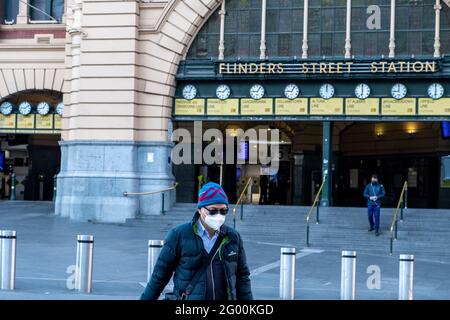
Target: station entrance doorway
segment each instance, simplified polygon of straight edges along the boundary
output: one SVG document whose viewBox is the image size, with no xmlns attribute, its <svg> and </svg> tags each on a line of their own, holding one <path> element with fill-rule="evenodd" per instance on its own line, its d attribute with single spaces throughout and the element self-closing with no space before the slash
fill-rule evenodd
<svg viewBox="0 0 450 320">
<path fill-rule="evenodd" d="M 62 111 L 64 106 L 62 102 L 62 93 L 48 90 L 29 90 L 15 93 L 0 99 L 0 199 L 44 201 L 51 201 L 54 197 L 54 191 L 55 175 L 59 172 L 61 157 L 59 142 L 61 134 Z"/>
<path fill-rule="evenodd" d="M 339 170 L 336 176 L 335 204 L 341 206 L 365 206 L 365 199 L 361 197 L 363 188 L 370 180 L 371 174 L 377 174 L 386 191 L 386 195 L 383 201 L 384 205 L 390 207 L 396 206 L 404 182 L 408 181 L 408 206 L 415 208 L 450 208 L 449 197 L 450 185 L 443 180 L 443 170 L 441 162 L 442 157 L 450 154 L 450 138 L 446 130 L 448 123 L 444 122 L 405 122 L 360 122 L 350 123 L 341 129 L 337 127 L 339 131 L 339 140 L 336 152 Z"/>
<path fill-rule="evenodd" d="M 294 130 L 284 123 L 274 122 L 209 122 L 202 122 L 203 133 L 210 129 L 217 129 L 222 133 L 223 141 L 215 141 L 220 144 L 223 151 L 221 163 L 207 164 L 202 157 L 202 163 L 174 165 L 174 172 L 176 179 L 180 184 L 177 193 L 177 202 L 196 202 L 198 190 L 204 183 L 213 182 L 222 184 L 232 204 L 242 194 L 248 182 L 249 186 L 244 195 L 244 203 L 272 205 L 276 204 L 285 205 L 292 203 L 292 177 L 293 173 L 292 142 Z M 277 152 L 279 161 L 275 169 L 271 164 L 261 160 L 261 152 L 269 157 L 273 158 L 273 153 Z M 175 122 L 174 129 L 186 129 L 193 133 L 194 122 Z M 211 141 L 202 141 L 202 150 L 204 153 Z M 278 128 L 278 135 L 276 141 L 272 140 L 271 133 Z M 244 135 L 243 139 L 238 139 L 239 129 Z M 232 153 L 233 161 L 224 160 Z M 269 136 L 264 137 L 260 136 L 263 131 Z M 273 144 L 278 144 L 275 149 Z M 255 136 L 249 133 L 254 132 Z"/>
<path fill-rule="evenodd" d="M 446 123 L 437 121 L 431 122 L 397 121 L 379 122 L 336 121 L 331 124 L 331 179 L 332 183 L 330 205 L 336 206 L 355 207 L 365 206 L 365 200 L 362 193 L 372 174 L 378 175 L 386 190 L 386 196 L 382 204 L 388 208 L 396 205 L 403 183 L 407 180 L 409 187 L 409 206 L 417 208 L 450 208 L 450 185 L 442 180 L 441 157 L 450 154 L 450 141 L 445 133 Z M 183 164 L 174 166 L 175 177 L 180 184 L 177 194 L 177 202 L 196 202 L 198 189 L 204 182 L 213 181 L 222 184 L 230 198 L 231 203 L 235 202 L 249 178 L 253 179 L 251 190 L 245 197 L 246 203 L 270 205 L 311 205 L 323 179 L 324 121 L 257 121 L 225 122 L 203 121 L 203 129 L 217 128 L 223 132 L 227 129 L 240 128 L 244 130 L 251 128 L 279 129 L 281 134 L 279 139 L 280 161 L 279 169 L 276 173 L 265 171 L 263 164 L 249 164 L 248 151 L 250 144 L 248 140 L 239 146 L 242 152 L 237 152 L 237 159 L 244 160 L 241 164 L 208 165 L 204 163 L 193 165 Z M 174 123 L 174 129 L 181 128 L 192 130 L 193 122 L 180 121 Z M 208 142 L 203 142 L 204 149 Z"/>
<path fill-rule="evenodd" d="M 12 175 L 14 172 L 15 178 L 15 200 L 22 200 L 47 201 L 52 201 L 54 196 L 54 177 L 59 172 L 60 164 L 60 149 L 58 143 L 60 139 L 60 135 L 13 134 L 8 135 L 0 135 L 1 147 L 1 151 L 4 163 L 3 172 L 0 173 L 1 177 L 1 184 L 0 199 L 11 199 L 11 186 L 14 180 Z"/>
</svg>

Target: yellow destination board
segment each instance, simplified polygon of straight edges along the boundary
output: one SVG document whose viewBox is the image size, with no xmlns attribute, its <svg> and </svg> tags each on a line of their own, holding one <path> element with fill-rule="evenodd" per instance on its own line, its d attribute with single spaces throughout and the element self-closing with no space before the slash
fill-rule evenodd
<svg viewBox="0 0 450 320">
<path fill-rule="evenodd" d="M 382 115 L 397 116 L 411 116 L 416 114 L 416 98 L 406 98 L 399 100 L 391 98 L 383 98 L 382 101 Z"/>
<path fill-rule="evenodd" d="M 59 114 L 54 114 L 54 129 L 57 130 L 61 130 L 62 126 L 62 116 L 58 115 Z"/>
<path fill-rule="evenodd" d="M 51 115 L 52 114 L 43 116 L 38 114 L 36 116 L 36 124 L 35 128 L 38 129 L 53 129 L 53 116 Z"/>
<path fill-rule="evenodd" d="M 310 115 L 343 115 L 343 98 L 333 98 L 329 99 L 315 98 L 310 98 Z"/>
<path fill-rule="evenodd" d="M 345 109 L 345 115 L 359 115 L 363 116 L 378 115 L 379 113 L 379 98 L 369 98 L 365 99 L 353 98 L 346 98 L 345 103 L 346 108 Z"/>
<path fill-rule="evenodd" d="M 450 98 L 443 98 L 436 100 L 429 98 L 419 98 L 419 104 L 418 102 L 419 107 L 418 111 L 419 115 L 427 116 L 449 116 L 450 114 Z"/>
<path fill-rule="evenodd" d="M 266 99 L 268 98 L 264 99 L 257 100 L 251 99 L 241 99 L 241 115 L 272 115 L 273 113 L 272 107 L 273 101 L 272 99 Z"/>
<path fill-rule="evenodd" d="M 237 99 L 228 99 L 224 100 L 216 99 L 208 99 L 207 102 L 207 114 L 210 115 L 238 115 L 239 113 L 239 100 Z"/>
<path fill-rule="evenodd" d="M 307 115 L 308 111 L 308 99 L 306 98 L 300 98 L 289 100 L 291 99 L 281 98 L 277 98 L 275 101 L 275 114 L 278 115 Z"/>
<path fill-rule="evenodd" d="M 26 116 L 19 114 L 17 116 L 17 128 L 20 129 L 34 129 L 34 124 L 35 126 L 34 119 L 35 121 L 35 116 L 34 114 L 30 114 Z"/>
<path fill-rule="evenodd" d="M 15 129 L 16 125 L 16 114 L 13 114 L 6 116 L 2 114 L 0 114 L 0 131 L 10 131 Z"/>
<path fill-rule="evenodd" d="M 195 99 L 191 100 L 181 99 L 176 99 L 175 102 L 175 115 L 193 115 L 191 116 L 200 115 L 204 115 L 205 111 L 205 99 Z"/>
</svg>

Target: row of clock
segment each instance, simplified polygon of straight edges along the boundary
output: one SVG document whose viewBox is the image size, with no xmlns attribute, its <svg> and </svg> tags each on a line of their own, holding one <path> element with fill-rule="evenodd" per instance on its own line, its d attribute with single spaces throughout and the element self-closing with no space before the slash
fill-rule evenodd
<svg viewBox="0 0 450 320">
<path fill-rule="evenodd" d="M 433 83 L 428 88 L 427 93 L 430 98 L 435 99 L 439 99 L 443 97 L 444 93 L 444 87 L 439 83 Z M 360 99 L 365 99 L 369 97 L 371 93 L 371 89 L 369 85 L 365 83 L 360 83 L 354 88 L 355 96 Z M 399 83 L 395 83 L 391 89 L 391 96 L 396 99 L 402 99 L 406 96 L 408 91 L 406 85 Z M 319 92 L 320 97 L 324 99 L 331 99 L 335 94 L 335 88 L 332 84 L 326 83 L 320 87 Z M 300 96 L 300 88 L 295 84 L 291 83 L 286 86 L 284 90 L 284 96 L 291 100 Z M 265 88 L 260 84 L 254 84 L 250 89 L 249 93 L 251 98 L 258 100 L 264 97 L 265 93 Z M 228 99 L 231 95 L 231 88 L 225 84 L 220 84 L 216 89 L 216 97 L 222 100 Z M 197 95 L 198 91 L 196 87 L 191 84 L 187 84 L 182 91 L 183 98 L 189 100 L 194 99 Z"/>
<path fill-rule="evenodd" d="M 25 116 L 30 114 L 33 110 L 33 105 L 26 101 L 24 101 L 19 104 L 17 109 L 19 113 Z M 51 107 L 49 103 L 45 102 L 41 102 L 35 106 L 37 113 L 44 116 L 50 113 Z M 14 105 L 10 102 L 6 101 L 0 105 L 0 110 L 1 114 L 6 115 L 6 116 L 12 114 L 14 109 Z M 61 102 L 56 105 L 55 110 L 57 114 L 62 115 L 62 111 L 64 106 L 63 102 Z"/>
</svg>

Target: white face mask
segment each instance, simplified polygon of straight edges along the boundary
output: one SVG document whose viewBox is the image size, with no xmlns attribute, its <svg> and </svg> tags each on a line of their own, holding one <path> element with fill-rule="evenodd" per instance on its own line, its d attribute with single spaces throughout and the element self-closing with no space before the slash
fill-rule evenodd
<svg viewBox="0 0 450 320">
<path fill-rule="evenodd" d="M 210 215 L 206 215 L 205 219 L 205 223 L 211 228 L 214 230 L 217 230 L 224 224 L 225 220 L 225 216 L 221 214 L 218 213 L 218 214 L 212 216 Z"/>
</svg>

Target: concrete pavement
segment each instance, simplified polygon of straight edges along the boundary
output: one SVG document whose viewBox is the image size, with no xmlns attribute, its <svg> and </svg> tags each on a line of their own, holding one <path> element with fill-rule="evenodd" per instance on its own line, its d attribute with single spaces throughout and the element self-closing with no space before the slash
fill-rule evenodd
<svg viewBox="0 0 450 320">
<path fill-rule="evenodd" d="M 0 291 L 0 299 L 138 299 L 146 280 L 147 256 L 147 240 L 152 239 L 163 239 L 168 227 L 164 221 L 170 221 L 171 212 L 159 220 L 155 218 L 154 223 L 138 223 L 119 225 L 76 222 L 53 216 L 53 202 L 0 201 L 0 229 L 12 229 L 17 231 L 17 249 L 16 290 L 12 292 Z M 340 251 L 319 247 L 305 248 L 303 243 L 297 239 L 299 235 L 290 237 L 289 221 L 283 221 L 281 212 L 278 220 L 270 220 L 270 226 L 274 232 L 265 239 L 263 231 L 259 237 L 252 237 L 258 230 L 253 230 L 251 214 L 246 221 L 246 227 L 242 226 L 242 234 L 252 275 L 252 283 L 255 299 L 277 299 L 279 287 L 279 264 L 280 247 L 288 245 L 297 247 L 298 256 L 296 262 L 296 299 L 339 299 L 340 281 Z M 358 253 L 357 268 L 357 299 L 397 299 L 398 289 L 398 255 L 390 256 L 386 253 L 363 251 Z M 449 262 L 423 259 L 415 262 L 415 290 L 414 294 L 416 299 L 450 299 L 450 282 L 448 278 Z M 93 234 L 95 238 L 93 284 L 93 294 L 80 294 L 68 289 L 73 275 L 67 272 L 68 267 L 75 264 L 77 234 Z M 381 290 L 369 289 L 366 282 L 369 276 L 367 267 L 377 265 L 381 271 Z M 190 209 L 178 214 L 177 219 L 187 221 L 192 214 Z M 373 241 L 380 241 L 380 245 L 386 246 L 386 239 L 372 237 Z M 302 238 L 305 230 L 298 230 Z M 365 215 L 361 214 L 361 219 L 365 219 Z"/>
</svg>

